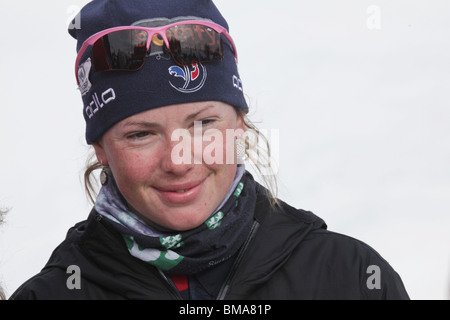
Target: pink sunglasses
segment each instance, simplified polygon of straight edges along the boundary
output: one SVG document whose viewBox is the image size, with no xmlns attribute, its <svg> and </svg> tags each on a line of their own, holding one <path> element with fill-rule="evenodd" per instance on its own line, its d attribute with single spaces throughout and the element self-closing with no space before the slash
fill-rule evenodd
<svg viewBox="0 0 450 320">
<path fill-rule="evenodd" d="M 225 28 L 212 22 L 197 20 L 188 20 L 154 28 L 150 28 L 135 26 L 126 26 L 110 28 L 96 33 L 84 42 L 77 56 L 75 67 L 75 73 L 78 82 L 78 69 L 80 61 L 87 48 L 92 45 L 91 62 L 95 72 L 118 70 L 125 71 L 135 71 L 141 68 L 144 64 L 145 59 L 152 43 L 158 46 L 164 46 L 171 55 L 175 62 L 181 65 L 186 65 L 197 62 L 223 61 L 223 44 L 220 35 L 222 33 L 232 46 L 235 58 L 237 62 L 237 51 L 233 40 Z"/>
</svg>

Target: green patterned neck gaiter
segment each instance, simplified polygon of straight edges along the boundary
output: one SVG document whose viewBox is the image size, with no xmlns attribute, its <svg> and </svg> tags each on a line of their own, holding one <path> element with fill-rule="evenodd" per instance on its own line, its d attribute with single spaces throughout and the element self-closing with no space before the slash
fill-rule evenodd
<svg viewBox="0 0 450 320">
<path fill-rule="evenodd" d="M 207 219 L 203 224 L 192 230 L 163 234 L 152 231 L 150 227 L 141 224 L 146 224 L 132 213 L 128 211 L 113 179 L 103 186 L 95 207 L 97 211 L 111 220 L 113 225 L 123 236 L 130 254 L 135 257 L 151 264 L 163 271 L 175 274 L 194 274 L 220 263 L 228 259 L 235 254 L 242 245 L 249 234 L 253 220 L 256 197 L 255 182 L 250 173 L 245 172 L 234 191 L 228 199 L 218 211 Z M 118 213 L 112 214 L 116 210 L 120 211 L 120 223 L 115 217 Z M 136 227 L 138 221 L 139 228 Z"/>
</svg>

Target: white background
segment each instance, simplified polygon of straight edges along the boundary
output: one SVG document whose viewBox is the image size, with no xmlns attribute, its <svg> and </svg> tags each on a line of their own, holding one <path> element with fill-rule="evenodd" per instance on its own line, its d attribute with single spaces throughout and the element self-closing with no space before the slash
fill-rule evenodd
<svg viewBox="0 0 450 320">
<path fill-rule="evenodd" d="M 279 130 L 279 197 L 296 207 L 312 211 L 327 222 L 329 229 L 360 239 L 376 249 L 399 273 L 412 299 L 450 299 L 450 265 L 450 39 L 450 2 L 445 0 L 284 0 L 280 1 L 254 0 L 215 0 L 230 25 L 230 32 L 238 47 L 240 73 L 251 109 L 250 116 L 261 129 Z M 61 242 L 70 226 L 88 216 L 90 207 L 82 188 L 82 171 L 89 149 L 85 142 L 81 97 L 77 91 L 74 74 L 75 42 L 67 33 L 68 20 L 88 1 L 65 0 L 41 1 L 1 1 L 0 24 L 0 206 L 10 208 L 6 223 L 0 230 L 0 281 L 9 295 L 22 283 L 41 269 L 56 246 Z"/>
</svg>

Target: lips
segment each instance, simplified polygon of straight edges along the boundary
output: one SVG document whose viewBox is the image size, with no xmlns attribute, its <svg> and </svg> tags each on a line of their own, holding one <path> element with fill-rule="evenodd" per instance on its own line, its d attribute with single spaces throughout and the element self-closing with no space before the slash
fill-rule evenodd
<svg viewBox="0 0 450 320">
<path fill-rule="evenodd" d="M 183 193 L 189 190 L 191 188 L 187 189 L 186 189 L 174 191 L 170 191 L 170 192 Z"/>
<path fill-rule="evenodd" d="M 155 189 L 162 201 L 168 204 L 178 205 L 182 204 L 186 204 L 195 200 L 200 195 L 204 185 L 206 178 L 204 180 L 198 181 L 181 184 L 168 185 L 155 187 Z"/>
<path fill-rule="evenodd" d="M 171 185 L 161 186 L 156 187 L 157 190 L 164 192 L 177 192 L 186 191 L 197 186 L 203 182 L 204 180 L 205 179 L 195 182 L 190 182 L 182 184 L 175 184 Z"/>
</svg>

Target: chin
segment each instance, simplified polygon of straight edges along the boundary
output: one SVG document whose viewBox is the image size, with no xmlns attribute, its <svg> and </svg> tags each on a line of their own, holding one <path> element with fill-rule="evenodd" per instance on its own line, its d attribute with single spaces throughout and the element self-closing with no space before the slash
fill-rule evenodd
<svg viewBox="0 0 450 320">
<path fill-rule="evenodd" d="M 214 208 L 204 207 L 200 209 L 198 209 L 195 211 L 190 211 L 187 216 L 182 227 L 186 230 L 192 229 L 197 227 L 204 223 L 210 217 L 213 212 Z M 193 217 L 192 213 L 194 212 L 196 213 Z"/>
<path fill-rule="evenodd" d="M 176 221 L 171 221 L 166 224 L 166 225 L 169 230 L 178 231 L 186 231 L 197 228 L 201 225 L 208 219 L 209 215 L 209 214 L 202 217 L 194 217 L 190 216 L 185 218 L 182 218 Z"/>
<path fill-rule="evenodd" d="M 157 220 L 152 218 L 149 222 L 149 216 L 146 217 L 146 221 L 151 225 L 162 231 L 185 231 L 190 230 L 196 228 L 205 222 L 210 216 L 215 208 L 212 209 L 204 206 L 200 208 L 197 206 L 185 206 L 187 207 L 171 208 L 162 209 L 158 212 L 164 212 L 166 213 Z"/>
</svg>

